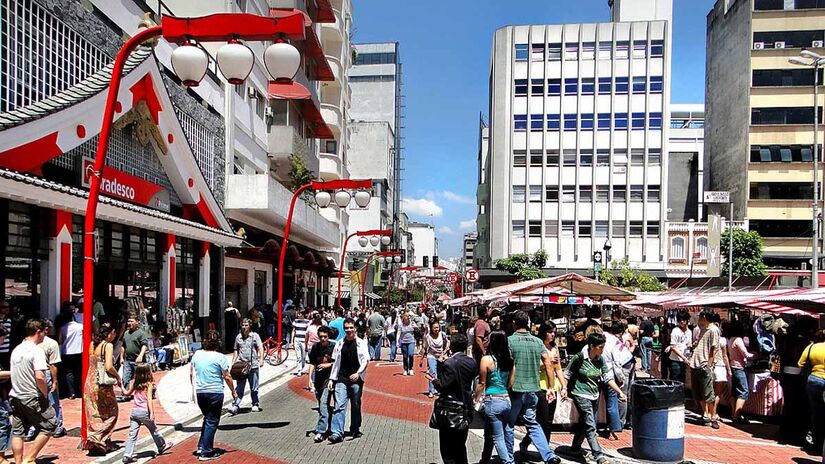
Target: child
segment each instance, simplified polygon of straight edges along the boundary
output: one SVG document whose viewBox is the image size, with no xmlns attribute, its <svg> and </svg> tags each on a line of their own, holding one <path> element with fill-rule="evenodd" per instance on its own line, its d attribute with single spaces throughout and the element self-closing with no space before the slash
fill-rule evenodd
<svg viewBox="0 0 825 464">
<path fill-rule="evenodd" d="M 141 425 L 145 425 L 150 432 L 158 450 L 159 455 L 164 453 L 172 447 L 173 443 L 167 443 L 157 430 L 154 420 L 154 406 L 153 402 L 154 386 L 151 365 L 144 363 L 136 365 L 135 376 L 125 395 L 134 395 L 133 406 L 130 416 L 130 427 L 128 439 L 122 461 L 125 464 L 133 463 L 137 461 L 133 456 L 134 448 Z"/>
</svg>

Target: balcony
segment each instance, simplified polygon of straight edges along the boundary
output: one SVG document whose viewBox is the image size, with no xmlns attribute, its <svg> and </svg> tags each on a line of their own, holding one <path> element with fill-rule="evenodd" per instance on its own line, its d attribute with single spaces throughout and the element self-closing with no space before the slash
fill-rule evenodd
<svg viewBox="0 0 825 464">
<path fill-rule="evenodd" d="M 290 157 L 294 155 L 303 157 L 307 162 L 307 167 L 314 172 L 318 172 L 318 160 L 312 154 L 304 139 L 297 132 L 292 126 L 270 126 L 268 133 L 268 141 L 267 150 L 270 161 L 270 170 L 277 180 L 281 182 L 289 182 L 292 165 Z"/>
<path fill-rule="evenodd" d="M 341 164 L 340 158 L 334 153 L 327 153 L 321 152 L 319 155 L 319 175 L 322 181 L 327 181 L 342 179 Z"/>
<path fill-rule="evenodd" d="M 342 114 L 338 103 L 334 104 L 328 103 L 321 103 L 321 113 L 325 122 L 333 132 L 338 140 L 342 132 L 343 122 Z"/>
<path fill-rule="evenodd" d="M 323 41 L 332 40 L 342 42 L 345 40 L 344 33 L 344 24 L 342 20 L 340 10 L 334 9 L 336 21 L 335 23 L 321 23 L 321 36 Z"/>
<path fill-rule="evenodd" d="M 247 223 L 253 226 L 272 233 L 281 234 L 286 224 L 288 209 L 293 193 L 269 174 L 239 174 L 229 176 L 226 183 L 225 211 L 229 218 Z M 319 211 L 302 201 L 298 201 L 295 206 L 291 228 L 291 239 L 319 248 L 334 248 L 339 246 L 339 230 L 338 225 L 322 217 Z"/>
<path fill-rule="evenodd" d="M 335 80 L 325 84 L 331 85 L 335 85 L 340 86 L 347 80 L 346 74 L 343 68 L 340 58 L 327 53 L 326 58 L 332 70 Z"/>
</svg>

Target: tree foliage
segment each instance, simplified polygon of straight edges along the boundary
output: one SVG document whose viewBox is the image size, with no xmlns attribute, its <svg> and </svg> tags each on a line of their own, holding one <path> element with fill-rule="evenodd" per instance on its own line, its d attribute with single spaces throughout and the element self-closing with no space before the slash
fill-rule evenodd
<svg viewBox="0 0 825 464">
<path fill-rule="evenodd" d="M 392 305 L 399 305 L 409 301 L 422 301 L 424 297 L 424 291 L 421 289 L 404 290 L 394 289 L 390 289 L 390 301 Z M 378 294 L 382 297 L 382 301 L 386 303 L 387 290 L 386 288 Z"/>
<path fill-rule="evenodd" d="M 757 231 L 751 231 L 747 232 L 741 229 L 733 228 L 733 274 L 737 276 L 750 277 L 766 276 L 767 265 L 763 263 L 763 242 L 762 238 Z M 721 276 L 727 276 L 728 272 L 728 260 L 729 252 L 730 228 L 722 234 L 721 239 L 720 247 L 722 263 L 721 270 Z"/>
<path fill-rule="evenodd" d="M 307 167 L 306 162 L 302 156 L 293 154 L 290 157 L 291 168 L 290 175 L 291 191 L 295 192 L 298 188 L 311 182 L 315 179 L 314 173 Z M 301 197 L 304 201 L 313 206 L 315 205 L 315 201 L 310 201 L 313 197 L 309 190 L 302 192 Z"/>
<path fill-rule="evenodd" d="M 659 291 L 665 289 L 665 285 L 652 275 L 641 270 L 637 267 L 632 266 L 627 259 L 620 259 L 612 262 L 609 267 L 601 272 L 601 280 L 609 285 L 632 291 L 641 291 L 645 292 L 654 291 Z"/>
<path fill-rule="evenodd" d="M 518 281 L 525 281 L 545 277 L 543 270 L 546 264 L 548 255 L 543 249 L 531 254 L 514 254 L 506 258 L 500 259 L 495 261 L 495 268 L 505 271 L 518 277 Z"/>
</svg>

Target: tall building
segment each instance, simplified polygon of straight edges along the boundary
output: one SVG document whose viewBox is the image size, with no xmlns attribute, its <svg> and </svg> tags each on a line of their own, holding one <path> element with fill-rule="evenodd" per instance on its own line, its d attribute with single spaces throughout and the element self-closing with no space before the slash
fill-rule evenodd
<svg viewBox="0 0 825 464">
<path fill-rule="evenodd" d="M 434 226 L 426 223 L 409 223 L 408 228 L 411 235 L 415 253 L 414 260 L 409 263 L 409 265 L 427 269 L 431 269 L 437 266 L 438 252 L 438 243 Z"/>
<path fill-rule="evenodd" d="M 478 234 L 474 232 L 464 234 L 463 243 L 463 254 L 461 264 L 464 269 L 473 268 L 475 267 L 474 252 L 477 242 L 478 238 Z"/>
<path fill-rule="evenodd" d="M 704 145 L 704 106 L 700 104 L 672 104 L 671 113 L 668 148 L 667 197 L 667 221 L 699 221 L 704 219 L 703 211 Z"/>
<path fill-rule="evenodd" d="M 707 18 L 706 121 L 710 130 L 706 135 L 705 165 L 708 171 L 706 182 L 709 190 L 729 191 L 734 205 L 734 219 L 746 219 L 750 230 L 757 231 L 764 239 L 764 260 L 772 269 L 808 269 L 812 245 L 812 165 L 814 149 L 813 69 L 788 63 L 790 58 L 799 56 L 800 50 L 809 49 L 822 53 L 825 36 L 825 4 L 817 1 L 793 0 L 718 0 Z M 823 98 L 817 102 L 820 118 Z"/>
<path fill-rule="evenodd" d="M 480 261 L 490 266 L 493 261 L 517 253 L 530 253 L 543 249 L 549 254 L 548 267 L 561 271 L 592 268 L 592 251 L 601 250 L 604 242 L 611 240 L 613 260 L 625 257 L 643 269 L 663 270 L 662 228 L 666 217 L 667 153 L 669 118 L 672 2 L 668 0 L 626 0 L 611 2 L 613 23 L 510 26 L 495 31 L 491 61 L 489 151 L 484 169 L 484 191 L 479 213 L 486 216 L 479 228 L 479 248 L 485 255 Z"/>
</svg>

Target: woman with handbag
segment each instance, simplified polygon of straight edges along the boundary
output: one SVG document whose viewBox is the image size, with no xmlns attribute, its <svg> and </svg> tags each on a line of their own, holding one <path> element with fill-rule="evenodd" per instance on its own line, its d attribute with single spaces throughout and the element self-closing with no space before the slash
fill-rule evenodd
<svg viewBox="0 0 825 464">
<path fill-rule="evenodd" d="M 462 333 L 451 336 L 450 343 L 451 356 L 437 367 L 438 375 L 436 379 L 427 372 L 424 376 L 432 382 L 439 393 L 439 397 L 435 402 L 429 427 L 439 430 L 439 439 L 440 453 L 444 464 L 468 464 L 466 445 L 473 410 L 472 405 L 473 399 L 472 382 L 478 373 L 478 366 L 472 358 L 466 355 L 469 340 Z"/>
<path fill-rule="evenodd" d="M 476 390 L 475 399 L 476 404 L 482 403 L 485 418 L 484 445 L 480 462 L 484 464 L 489 463 L 494 445 L 501 461 L 505 464 L 514 464 L 513 445 L 514 441 L 513 430 L 509 424 L 509 418 L 511 406 L 508 390 L 514 379 L 514 363 L 511 355 L 506 333 L 502 331 L 495 331 L 490 334 L 487 354 L 481 358 L 479 372 L 479 379 Z"/>
<path fill-rule="evenodd" d="M 825 389 L 825 330 L 820 330 L 814 333 L 813 342 L 804 349 L 797 365 L 807 374 L 806 392 L 807 392 L 811 417 L 811 425 L 814 441 L 814 449 L 818 449 L 823 446 L 825 431 Z M 823 450 L 823 459 L 825 459 L 825 450 Z"/>
<path fill-rule="evenodd" d="M 117 423 L 118 413 L 118 405 L 113 386 L 121 385 L 121 380 L 117 370 L 114 366 L 113 343 L 116 336 L 116 330 L 108 323 L 104 323 L 99 328 L 90 347 L 89 364 L 85 385 L 83 391 L 87 422 L 87 439 L 82 444 L 82 449 L 88 450 L 91 454 L 102 455 L 117 448 L 111 443 L 111 436 Z"/>
<path fill-rule="evenodd" d="M 236 380 L 236 387 L 237 395 L 229 411 L 231 415 L 237 415 L 247 382 L 248 380 L 252 403 L 252 412 L 260 412 L 258 392 L 259 392 L 259 371 L 264 362 L 264 350 L 259 334 L 252 330 L 253 323 L 249 318 L 242 320 L 240 333 L 236 335 L 231 371 L 232 378 Z"/>
<path fill-rule="evenodd" d="M 449 349 L 449 340 L 441 331 L 441 327 L 438 321 L 434 319 L 430 321 L 430 333 L 424 336 L 424 340 L 420 354 L 421 358 L 419 367 L 422 367 L 425 358 L 428 366 L 428 371 L 432 377 L 437 376 L 437 363 L 444 360 Z M 428 398 L 434 398 L 435 389 L 432 382 L 428 382 Z"/>
</svg>

